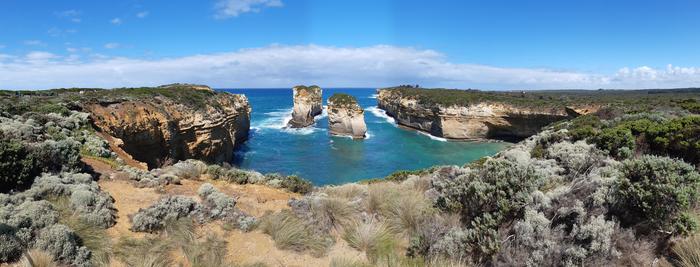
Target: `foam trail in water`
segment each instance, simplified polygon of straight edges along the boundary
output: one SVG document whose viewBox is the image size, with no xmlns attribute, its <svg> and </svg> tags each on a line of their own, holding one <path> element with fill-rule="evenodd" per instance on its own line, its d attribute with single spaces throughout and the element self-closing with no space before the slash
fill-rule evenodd
<svg viewBox="0 0 700 267">
<path fill-rule="evenodd" d="M 449 141 L 445 138 L 437 137 L 432 135 L 428 133 L 426 133 L 422 131 L 416 130 L 417 133 L 428 137 L 433 140 L 444 142 L 445 142 Z"/>
<path fill-rule="evenodd" d="M 311 134 L 317 131 L 322 131 L 326 129 L 315 128 L 313 125 L 308 127 L 302 128 L 293 128 L 287 127 L 288 123 L 292 119 L 292 115 L 293 108 L 288 108 L 284 109 L 280 109 L 276 111 L 263 113 L 269 117 L 262 120 L 263 121 L 250 128 L 257 129 L 268 129 L 279 130 L 285 133 L 301 135 L 306 135 Z"/>
<path fill-rule="evenodd" d="M 370 112 L 371 113 L 376 117 L 383 119 L 389 123 L 396 125 L 396 123 L 395 119 L 386 114 L 386 111 L 383 110 L 373 106 L 371 107 L 369 107 L 365 108 L 365 110 Z"/>
<path fill-rule="evenodd" d="M 367 98 L 373 99 L 376 99 L 378 96 L 378 94 L 372 94 L 372 95 Z"/>
</svg>

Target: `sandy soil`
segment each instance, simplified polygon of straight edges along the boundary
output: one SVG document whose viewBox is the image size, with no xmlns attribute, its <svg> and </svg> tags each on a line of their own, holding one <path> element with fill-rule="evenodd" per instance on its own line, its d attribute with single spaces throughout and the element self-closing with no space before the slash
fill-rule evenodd
<svg viewBox="0 0 700 267">
<path fill-rule="evenodd" d="M 141 238 L 148 234 L 136 233 L 129 230 L 131 225 L 129 216 L 135 214 L 141 208 L 147 208 L 165 195 L 180 195 L 191 196 L 198 200 L 197 191 L 201 184 L 208 182 L 214 185 L 220 191 L 237 198 L 237 207 L 243 211 L 259 218 L 267 212 L 273 212 L 288 209 L 287 202 L 291 199 L 301 195 L 262 185 L 240 185 L 217 181 L 183 180 L 181 185 L 169 185 L 161 192 L 152 188 L 136 188 L 128 181 L 108 178 L 113 171 L 104 163 L 87 161 L 96 171 L 102 174 L 99 185 L 114 198 L 118 216 L 116 225 L 107 230 L 109 234 L 116 243 L 122 236 Z M 342 239 L 338 238 L 336 243 L 325 256 L 318 258 L 309 255 L 286 250 L 281 250 L 276 247 L 273 240 L 267 235 L 258 230 L 247 233 L 237 230 L 224 230 L 218 221 L 201 226 L 200 233 L 214 232 L 218 235 L 223 236 L 228 243 L 228 257 L 231 262 L 244 264 L 261 262 L 273 266 L 328 266 L 331 260 L 336 257 L 364 259 L 364 254 L 348 246 Z M 125 266 L 117 262 L 113 266 Z"/>
</svg>

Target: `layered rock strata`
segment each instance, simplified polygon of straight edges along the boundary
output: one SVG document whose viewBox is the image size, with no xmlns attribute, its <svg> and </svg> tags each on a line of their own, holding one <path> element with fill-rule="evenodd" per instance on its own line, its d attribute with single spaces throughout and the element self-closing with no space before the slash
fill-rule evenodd
<svg viewBox="0 0 700 267">
<path fill-rule="evenodd" d="M 346 94 L 335 94 L 328 99 L 328 112 L 329 132 L 334 135 L 350 136 L 354 139 L 362 139 L 366 137 L 367 127 L 364 120 L 364 111 L 358 104 L 355 98 Z"/>
<path fill-rule="evenodd" d="M 444 104 L 426 101 L 422 101 L 419 94 L 406 94 L 396 89 L 379 89 L 378 94 L 378 107 L 382 109 L 400 125 L 426 132 L 434 136 L 459 140 L 486 139 L 493 139 L 509 141 L 518 141 L 535 134 L 543 127 L 557 121 L 576 116 L 597 111 L 594 107 L 539 106 L 529 106 L 515 105 L 507 101 L 489 100 L 476 100 L 466 105 Z M 466 90 L 463 94 L 470 94 Z"/>
<path fill-rule="evenodd" d="M 96 127 L 104 133 L 119 140 L 118 145 L 134 159 L 146 163 L 150 169 L 171 161 L 193 158 L 211 162 L 227 162 L 233 159 L 234 147 L 247 139 L 249 133 L 251 108 L 245 96 L 207 90 L 199 86 L 192 88 L 184 86 L 179 87 L 152 89 L 138 89 L 154 91 L 137 91 L 130 89 L 114 90 L 110 98 L 87 101 L 83 103 L 83 108 L 91 114 L 91 118 Z"/>
<path fill-rule="evenodd" d="M 292 115 L 292 119 L 289 121 L 288 126 L 294 128 L 301 128 L 313 125 L 315 116 L 322 114 L 322 89 L 317 86 L 297 86 L 293 88 L 293 101 L 294 105 Z"/>
</svg>

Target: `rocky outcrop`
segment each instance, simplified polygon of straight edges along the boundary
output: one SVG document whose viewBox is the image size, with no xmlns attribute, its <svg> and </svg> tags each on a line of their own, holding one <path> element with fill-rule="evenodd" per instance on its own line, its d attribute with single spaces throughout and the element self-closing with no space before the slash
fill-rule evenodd
<svg viewBox="0 0 700 267">
<path fill-rule="evenodd" d="M 328 110 L 329 132 L 334 135 L 350 136 L 354 139 L 361 139 L 366 137 L 367 127 L 364 120 L 364 111 L 358 104 L 355 98 L 346 94 L 335 94 L 328 99 Z"/>
<path fill-rule="evenodd" d="M 565 119 L 570 117 L 596 111 L 594 107 L 580 108 L 560 106 L 538 107 L 527 107 L 512 104 L 507 101 L 489 100 L 477 100 L 467 105 L 443 104 L 421 100 L 420 95 L 413 94 L 407 95 L 396 89 L 379 89 L 378 94 L 378 107 L 386 111 L 387 115 L 393 117 L 400 125 L 427 132 L 432 135 L 449 139 L 465 140 L 476 139 L 493 139 L 509 141 L 518 141 L 535 134 L 543 127 L 557 121 Z M 472 92 L 465 91 L 464 95 Z"/>
<path fill-rule="evenodd" d="M 201 87 L 193 88 L 180 85 L 171 88 L 133 89 L 120 89 L 109 92 L 103 98 L 83 101 L 83 109 L 91 113 L 91 118 L 95 126 L 104 133 L 120 140 L 119 146 L 134 159 L 148 164 L 149 168 L 157 167 L 165 162 L 191 158 L 214 162 L 227 162 L 233 159 L 234 147 L 247 139 L 250 125 L 250 106 L 245 96 L 206 90 Z"/>
<path fill-rule="evenodd" d="M 314 123 L 314 117 L 322 113 L 322 89 L 317 86 L 297 86 L 293 88 L 293 101 L 294 105 L 292 115 L 292 119 L 289 121 L 288 125 L 293 128 L 301 128 L 309 126 Z"/>
</svg>

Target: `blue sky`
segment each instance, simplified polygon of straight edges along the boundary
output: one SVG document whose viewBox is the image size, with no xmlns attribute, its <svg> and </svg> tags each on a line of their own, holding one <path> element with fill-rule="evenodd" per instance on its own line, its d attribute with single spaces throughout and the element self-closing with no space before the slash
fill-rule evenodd
<svg viewBox="0 0 700 267">
<path fill-rule="evenodd" d="M 305 0 L 225 0 L 173 1 L 147 0 L 107 1 L 0 0 L 0 87 L 13 89 L 82 86 L 98 86 L 109 87 L 151 85 L 168 82 L 198 82 L 220 87 L 286 87 L 299 83 L 316 83 L 328 86 L 382 86 L 400 83 L 420 83 L 426 86 L 497 89 L 597 88 L 639 88 L 697 86 L 700 82 L 700 1 L 599 1 L 444 1 L 355 0 L 351 1 Z"/>
</svg>

